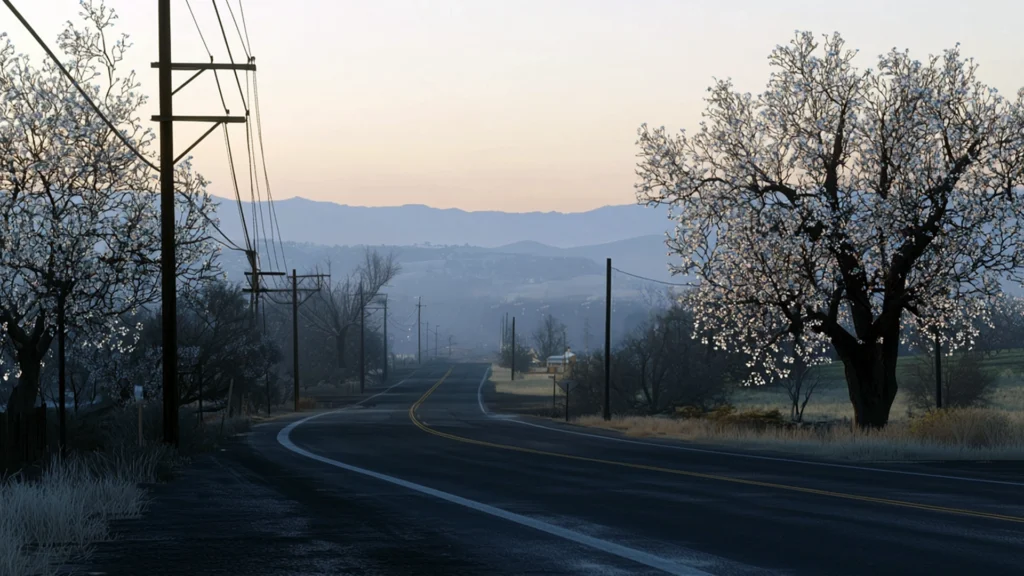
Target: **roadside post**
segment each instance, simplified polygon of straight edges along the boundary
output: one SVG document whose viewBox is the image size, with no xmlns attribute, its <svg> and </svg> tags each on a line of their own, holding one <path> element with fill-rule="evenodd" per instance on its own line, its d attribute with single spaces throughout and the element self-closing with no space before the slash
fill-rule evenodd
<svg viewBox="0 0 1024 576">
<path fill-rule="evenodd" d="M 566 379 L 558 383 L 558 385 L 565 393 L 565 421 L 569 423 L 569 401 L 570 393 L 577 385 L 577 381 Z"/>
</svg>

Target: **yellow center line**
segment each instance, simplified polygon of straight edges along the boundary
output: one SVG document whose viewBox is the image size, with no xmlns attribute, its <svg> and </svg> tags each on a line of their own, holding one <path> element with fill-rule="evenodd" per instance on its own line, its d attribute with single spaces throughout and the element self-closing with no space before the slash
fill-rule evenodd
<svg viewBox="0 0 1024 576">
<path fill-rule="evenodd" d="M 796 486 L 685 470 L 574 455 L 477 440 L 439 431 L 429 427 L 418 419 L 416 412 L 423 403 L 447 378 L 452 372 L 451 367 L 447 373 L 418 399 L 409 409 L 409 418 L 418 428 L 428 433 L 454 441 L 486 447 L 585 462 L 658 472 L 688 477 L 783 490 L 788 491 L 872 503 L 973 517 L 1000 520 L 1024 524 L 1024 517 L 919 503 Z"/>
</svg>

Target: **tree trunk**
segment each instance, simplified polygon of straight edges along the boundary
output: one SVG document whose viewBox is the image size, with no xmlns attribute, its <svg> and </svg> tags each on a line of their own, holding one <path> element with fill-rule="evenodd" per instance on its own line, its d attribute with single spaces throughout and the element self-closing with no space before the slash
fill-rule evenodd
<svg viewBox="0 0 1024 576">
<path fill-rule="evenodd" d="M 897 393 L 896 362 L 898 355 L 898 333 L 884 338 L 882 342 L 858 344 L 850 349 L 838 351 L 844 366 L 850 399 L 854 408 L 856 425 L 862 429 L 881 428 L 887 424 L 892 404 Z"/>
<path fill-rule="evenodd" d="M 21 373 L 17 386 L 13 389 L 8 401 L 7 412 L 11 414 L 31 414 L 39 398 L 41 365 L 42 357 L 28 354 L 18 354 L 18 363 Z"/>
<path fill-rule="evenodd" d="M 70 371 L 69 375 L 69 379 L 70 385 L 73 395 L 73 404 L 74 412 L 76 416 L 79 409 L 80 402 L 79 401 L 80 396 L 79 394 L 79 390 L 75 383 L 74 375 L 74 371 Z"/>
<path fill-rule="evenodd" d="M 347 365 L 346 362 L 346 345 L 347 327 L 339 332 L 335 337 L 337 360 L 337 365 L 342 378 L 344 380 Z"/>
</svg>

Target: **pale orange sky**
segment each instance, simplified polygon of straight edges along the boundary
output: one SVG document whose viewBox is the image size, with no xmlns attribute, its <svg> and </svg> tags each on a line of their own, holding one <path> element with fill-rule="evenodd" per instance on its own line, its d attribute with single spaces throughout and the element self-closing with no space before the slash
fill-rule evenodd
<svg viewBox="0 0 1024 576">
<path fill-rule="evenodd" d="M 982 78 L 1009 96 L 1024 84 L 1024 58 L 1017 39 L 1024 16 L 1024 1 L 868 0 L 857 2 L 713 0 L 506 0 L 418 1 L 242 0 L 253 51 L 256 56 L 269 172 L 276 199 L 297 196 L 357 205 L 421 204 L 469 209 L 582 211 L 604 205 L 634 202 L 635 131 L 640 123 L 694 128 L 699 120 L 704 92 L 714 76 L 734 78 L 739 89 L 759 92 L 768 78 L 767 56 L 774 45 L 788 41 L 796 28 L 825 33 L 839 30 L 860 53 L 859 66 L 872 66 L 878 54 L 898 45 L 922 59 L 960 41 L 965 54 L 979 59 Z M 156 0 L 107 0 L 121 15 L 119 29 L 132 35 L 135 45 L 128 57 L 152 99 L 145 118 L 156 111 L 157 77 L 148 63 L 156 59 Z M 14 0 L 17 7 L 52 46 L 62 23 L 76 14 L 76 0 Z M 223 139 L 216 133 L 194 151 L 196 166 L 213 181 L 212 193 L 232 196 Z M 176 60 L 199 61 L 208 59 L 183 0 L 172 1 Z M 201 77 L 176 97 L 176 113 L 222 114 L 212 77 Z M 199 21 L 218 61 L 228 61 L 210 0 L 191 0 Z M 10 13 L 1 8 L 0 29 L 10 34 L 19 51 L 42 55 Z M 237 60 L 242 52 L 223 0 L 218 1 Z M 233 78 L 221 76 L 234 113 L 242 109 Z M 234 127 L 233 146 L 244 174 L 244 128 Z M 199 127 L 180 128 L 176 149 L 185 149 Z"/>
</svg>

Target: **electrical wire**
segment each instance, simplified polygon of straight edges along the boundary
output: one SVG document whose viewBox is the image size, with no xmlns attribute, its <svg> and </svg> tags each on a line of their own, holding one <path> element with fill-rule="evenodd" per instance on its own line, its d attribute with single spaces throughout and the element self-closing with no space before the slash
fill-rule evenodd
<svg viewBox="0 0 1024 576">
<path fill-rule="evenodd" d="M 210 49 L 205 39 L 205 35 L 204 35 L 193 10 L 190 4 L 189 0 L 186 0 L 186 4 L 192 17 L 194 23 L 211 63 L 214 63 L 214 58 Z M 222 106 L 226 115 L 229 111 L 220 81 L 219 80 L 219 75 L 217 70 L 213 70 L 214 76 Z"/>
<path fill-rule="evenodd" d="M 225 29 L 217 5 L 216 0 L 212 0 L 218 22 L 225 44 L 231 64 L 235 64 Z M 249 112 L 249 108 L 240 81 L 237 70 L 233 70 L 233 72 L 246 115 L 248 118 Z"/>
<path fill-rule="evenodd" d="M 246 55 L 247 62 L 252 60 L 251 53 L 251 47 L 246 47 L 246 39 L 243 38 L 242 33 L 230 4 L 230 0 L 224 0 L 239 37 L 243 50 Z"/>
<path fill-rule="evenodd" d="M 224 136 L 236 199 L 238 205 L 245 243 L 250 251 L 252 244 L 249 237 L 248 228 L 245 219 L 238 187 L 233 158 L 227 126 L 223 125 Z M 195 26 L 211 63 L 215 60 L 209 47 L 189 0 L 185 1 Z M 213 70 L 219 96 L 226 116 L 230 113 L 218 75 L 217 70 Z M 208 216 L 207 221 L 213 225 L 223 236 L 227 237 Z M 239 247 L 232 241 L 233 249 L 245 252 L 248 250 Z"/>
<path fill-rule="evenodd" d="M 260 155 L 269 207 L 272 230 L 276 229 L 278 241 L 281 247 L 281 257 L 284 263 L 284 269 L 287 269 L 287 261 L 286 257 L 278 219 L 270 185 L 265 156 L 265 149 L 262 134 L 262 125 L 258 89 L 257 74 L 253 72 L 252 80 L 253 84 L 253 101 L 255 110 L 256 128 L 257 139 L 259 144 Z"/>
<path fill-rule="evenodd" d="M 194 12 L 192 8 L 189 0 L 185 0 L 188 9 L 198 32 L 201 40 L 208 54 L 212 59 L 212 54 L 206 41 Z"/>
<path fill-rule="evenodd" d="M 144 163 L 159 174 L 160 169 L 134 146 L 113 124 L 94 102 L 60 61 L 54 53 L 22 15 L 13 5 L 10 0 L 4 0 L 5 4 L 42 48 L 62 73 L 67 78 L 97 115 L 122 143 Z M 180 193 L 213 228 L 223 237 L 224 241 L 214 238 L 217 242 L 233 250 L 241 250 L 219 227 L 211 218 L 196 205 L 194 200 L 186 194 Z"/>
<path fill-rule="evenodd" d="M 259 84 L 256 80 L 256 73 L 253 71 L 253 104 L 256 111 L 256 137 L 259 142 L 259 146 L 260 162 L 263 167 L 263 181 L 266 192 L 267 203 L 269 207 L 270 214 L 271 236 L 274 230 L 278 231 L 278 241 L 281 246 L 281 257 L 285 264 L 285 270 L 288 270 L 288 258 L 285 254 L 285 239 L 281 235 L 281 220 L 278 219 L 278 209 L 274 206 L 273 195 L 270 191 L 270 178 L 266 168 L 266 150 L 263 145 L 263 121 L 260 113 L 259 100 Z"/>
<path fill-rule="evenodd" d="M 250 171 L 250 177 L 251 189 L 254 183 L 255 193 L 259 216 L 259 224 L 263 231 L 263 244 L 268 257 L 273 253 L 273 259 L 275 267 L 280 267 L 276 245 L 274 241 L 272 228 L 270 234 L 270 240 L 268 243 L 266 220 L 264 216 L 262 197 L 259 186 L 259 180 L 256 174 L 255 159 L 255 152 L 253 149 L 252 131 L 249 123 L 246 123 L 247 141 L 247 152 Z M 255 219 L 256 208 L 254 209 L 254 223 Z"/>
<path fill-rule="evenodd" d="M 283 269 L 287 269 L 288 265 L 275 204 L 270 184 L 265 153 L 265 147 L 262 135 L 262 122 L 256 71 L 252 72 L 252 85 L 253 91 L 251 101 L 255 109 L 256 131 L 267 199 L 270 223 L 271 244 L 274 248 L 275 266 L 277 262 L 276 246 L 280 244 L 281 259 L 283 263 Z M 239 0 L 239 13 L 241 17 L 245 37 L 243 45 L 248 44 L 247 56 L 250 62 L 253 61 L 251 41 L 249 37 L 242 1 Z M 246 74 L 246 85 L 248 94 L 249 81 L 247 69 Z M 230 0 L 226 0 L 233 19 L 235 14 L 230 9 Z M 274 233 L 276 230 L 277 242 L 273 242 Z M 252 146 L 255 148 L 255 141 Z M 237 21 L 235 23 L 237 31 Z"/>
<path fill-rule="evenodd" d="M 631 277 L 651 282 L 670 286 L 685 287 L 692 287 L 696 284 L 690 283 L 674 283 L 650 278 L 624 271 L 612 266 L 612 270 Z"/>
<path fill-rule="evenodd" d="M 222 124 L 226 148 L 228 153 L 228 157 L 230 172 L 243 230 L 243 234 L 245 241 L 246 249 L 252 251 L 252 244 L 251 244 L 239 190 L 230 141 L 229 135 L 226 124 Z"/>
<path fill-rule="evenodd" d="M 99 117 L 121 142 L 143 162 L 151 168 L 159 173 L 159 168 L 139 151 L 113 124 L 94 102 L 60 61 L 53 52 L 15 7 L 10 0 L 3 0 L 10 10 L 42 48 Z"/>
<path fill-rule="evenodd" d="M 245 33 L 246 42 L 249 46 L 251 54 L 251 42 L 250 42 L 245 18 L 243 5 L 241 0 L 238 0 L 240 15 L 243 25 L 243 29 Z"/>
</svg>

